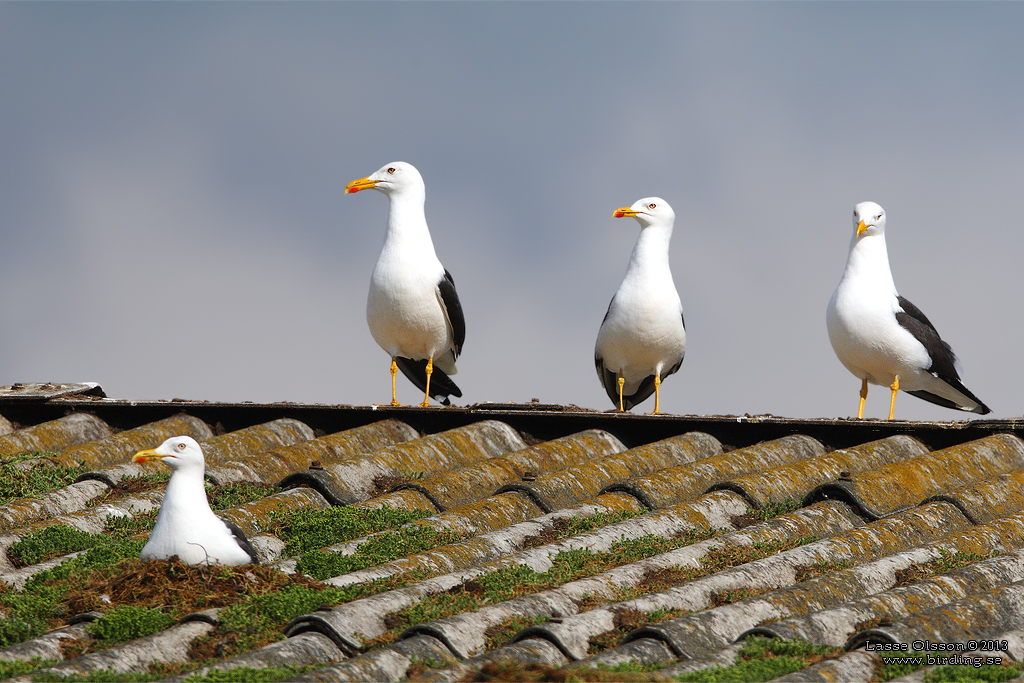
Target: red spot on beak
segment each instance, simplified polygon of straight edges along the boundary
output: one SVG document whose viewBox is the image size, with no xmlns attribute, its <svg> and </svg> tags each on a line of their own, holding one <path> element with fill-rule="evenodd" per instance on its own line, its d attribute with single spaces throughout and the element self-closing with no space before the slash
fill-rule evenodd
<svg viewBox="0 0 1024 683">
<path fill-rule="evenodd" d="M 624 214 L 621 210 L 617 210 L 613 213 L 613 217 L 617 217 L 616 218 L 625 216 L 624 215 Z"/>
</svg>

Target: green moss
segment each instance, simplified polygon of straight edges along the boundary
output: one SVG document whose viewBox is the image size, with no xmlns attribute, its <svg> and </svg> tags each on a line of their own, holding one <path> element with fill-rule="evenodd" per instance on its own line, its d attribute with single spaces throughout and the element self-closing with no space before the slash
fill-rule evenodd
<svg viewBox="0 0 1024 683">
<path fill-rule="evenodd" d="M 69 616 L 60 612 L 60 605 L 69 593 L 86 580 L 93 571 L 110 566 L 124 559 L 137 557 L 143 546 L 143 541 L 123 541 L 96 534 L 97 544 L 80 555 L 56 567 L 39 573 L 30 578 L 21 592 L 7 590 L 0 592 L 0 611 L 6 613 L 7 618 L 0 621 L 0 646 L 6 646 L 39 636 L 50 628 L 55 620 L 59 622 Z"/>
<path fill-rule="evenodd" d="M 692 544 L 697 539 L 701 539 L 707 534 L 688 534 L 668 539 L 652 535 L 640 538 L 620 541 L 612 545 L 606 553 L 580 549 L 560 552 L 552 558 L 552 566 L 547 572 L 539 573 L 524 565 L 512 565 L 477 577 L 443 594 L 426 596 L 416 604 L 386 617 L 388 632 L 374 640 L 373 644 L 378 645 L 389 643 L 402 631 L 411 626 L 444 618 L 463 612 L 477 610 L 486 604 L 503 602 L 519 596 L 559 586 L 571 581 L 594 575 L 614 567 Z"/>
<path fill-rule="evenodd" d="M 163 671 L 145 672 L 135 672 L 125 673 L 107 670 L 91 671 L 86 674 L 73 674 L 67 675 L 52 673 L 44 673 L 32 675 L 32 680 L 37 683 L 150 683 L 167 679 L 169 674 Z"/>
<path fill-rule="evenodd" d="M 632 511 L 628 510 L 613 512 L 601 512 L 589 517 L 571 517 L 566 528 L 558 531 L 557 538 L 560 539 L 573 536 L 641 515 L 645 510 Z"/>
<path fill-rule="evenodd" d="M 86 627 L 86 631 L 98 641 L 97 646 L 102 647 L 150 635 L 170 627 L 176 622 L 175 618 L 161 609 L 148 608 L 132 605 L 125 605 L 105 613 L 102 617 Z"/>
<path fill-rule="evenodd" d="M 215 510 L 222 510 L 242 505 L 249 502 L 263 498 L 281 491 L 280 487 L 254 482 L 240 482 L 232 484 L 212 487 L 208 490 L 211 508 Z"/>
<path fill-rule="evenodd" d="M 297 570 L 314 578 L 321 580 L 357 571 L 440 546 L 463 540 L 467 535 L 450 531 L 438 531 L 426 525 L 412 525 L 405 528 L 375 536 L 358 545 L 355 553 L 349 555 L 315 550 L 304 554 L 298 559 Z"/>
<path fill-rule="evenodd" d="M 144 513 L 135 513 L 131 517 L 111 516 L 106 518 L 104 525 L 104 535 L 123 540 L 145 536 L 152 532 L 158 515 L 158 510 L 154 509 Z"/>
<path fill-rule="evenodd" d="M 271 667 L 257 669 L 246 667 L 237 668 L 226 670 L 215 670 L 203 675 L 192 675 L 185 679 L 183 683 L 273 683 L 292 678 L 318 667 L 320 665 L 305 665 L 307 666 Z"/>
<path fill-rule="evenodd" d="M 53 525 L 38 532 L 26 535 L 8 549 L 8 556 L 17 567 L 28 566 L 92 547 L 104 540 L 99 535 L 87 533 L 66 525 Z"/>
<path fill-rule="evenodd" d="M 40 668 L 50 666 L 56 663 L 56 660 L 44 660 L 37 658 L 27 661 L 0 661 L 0 681 L 25 674 Z"/>
<path fill-rule="evenodd" d="M 396 527 L 433 514 L 425 509 L 412 511 L 395 509 L 385 506 L 374 509 L 366 509 L 347 506 L 340 506 L 324 510 L 293 510 L 275 516 L 268 530 L 286 542 L 285 554 L 289 556 L 300 555 L 332 545 Z"/>
<path fill-rule="evenodd" d="M 938 666 L 926 673 L 924 679 L 926 683 L 997 683 L 1019 677 L 1024 670 L 1024 663 L 1009 663 L 1007 664 L 982 664 L 978 667 L 966 665 L 952 665 Z M 1004 662 L 1010 659 L 1004 654 L 978 653 L 969 656 L 973 657 L 979 657 L 983 660 L 990 656 L 1000 656 Z"/>
<path fill-rule="evenodd" d="M 72 484 L 86 469 L 82 467 L 56 467 L 38 466 L 26 471 L 15 467 L 14 463 L 30 456 L 5 461 L 0 467 L 0 506 L 16 500 L 27 497 L 37 497 L 45 493 Z M 51 454 L 42 452 L 34 453 L 31 457 L 44 457 Z"/>
<path fill-rule="evenodd" d="M 247 651 L 283 638 L 282 627 L 294 618 L 311 612 L 324 605 L 333 605 L 350 601 L 367 594 L 367 586 L 353 586 L 341 588 L 326 587 L 318 589 L 295 585 L 275 592 L 249 598 L 223 608 L 219 614 L 219 624 L 211 639 L 222 641 L 226 645 L 222 649 L 226 655 Z"/>
<path fill-rule="evenodd" d="M 713 683 L 725 682 L 752 683 L 772 680 L 781 676 L 803 669 L 810 665 L 842 653 L 843 649 L 811 644 L 805 641 L 769 639 L 755 637 L 748 640 L 737 656 L 734 665 L 727 667 L 714 667 L 678 676 L 675 680 L 686 682 Z"/>
<path fill-rule="evenodd" d="M 925 563 L 915 564 L 896 572 L 896 587 L 906 585 L 952 571 L 981 560 L 988 559 L 988 557 L 971 552 L 951 552 L 941 548 L 940 557 Z M 996 552 L 993 556 L 1000 554 Z"/>
</svg>

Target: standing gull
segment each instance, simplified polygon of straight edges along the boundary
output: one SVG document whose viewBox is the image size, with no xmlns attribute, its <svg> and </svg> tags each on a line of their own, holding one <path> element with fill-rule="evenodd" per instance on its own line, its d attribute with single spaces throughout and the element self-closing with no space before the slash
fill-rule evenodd
<svg viewBox="0 0 1024 683">
<path fill-rule="evenodd" d="M 425 187 L 422 177 L 415 167 L 405 162 L 392 162 L 368 177 L 350 182 L 345 189 L 346 194 L 373 188 L 387 195 L 390 201 L 387 231 L 382 249 L 372 273 L 367 303 L 367 319 L 373 339 L 391 356 L 392 405 L 398 406 L 395 381 L 398 368 L 425 394 L 421 407 L 427 407 L 431 396 L 446 406 L 450 404 L 449 395 L 462 396 L 461 389 L 448 377 L 457 373 L 455 362 L 465 340 L 465 321 L 452 276 L 442 265 L 436 256 L 424 215 Z"/>
<path fill-rule="evenodd" d="M 886 219 L 883 209 L 875 202 L 862 202 L 855 206 L 853 216 L 854 233 L 845 270 L 828 306 L 827 319 L 829 338 L 838 358 L 849 371 L 862 380 L 858 417 L 863 418 L 868 383 L 890 387 L 891 393 L 889 420 L 893 419 L 896 395 L 899 389 L 937 405 L 982 414 L 988 414 L 991 410 L 962 384 L 957 369 L 957 360 L 950 346 L 941 339 L 934 326 L 916 306 L 897 293 L 889 266 L 884 232 Z"/>
<path fill-rule="evenodd" d="M 234 524 L 215 515 L 209 506 L 204 485 L 205 461 L 200 445 L 188 435 L 168 438 L 156 449 L 139 451 L 132 460 L 137 463 L 155 459 L 161 459 L 172 471 L 153 531 L 140 556 L 145 559 L 168 559 L 174 555 L 187 564 L 208 564 L 239 565 L 259 562 L 256 553 L 241 530 Z"/>
<path fill-rule="evenodd" d="M 639 200 L 630 207 L 619 208 L 613 213 L 614 217 L 635 217 L 641 228 L 623 280 L 611 301 L 598 333 L 595 351 L 595 363 L 598 376 L 610 399 L 623 412 L 655 394 L 654 414 L 660 414 L 660 386 L 663 379 L 677 371 L 683 361 L 686 337 L 681 302 L 674 284 L 669 264 L 669 247 L 675 215 L 668 203 L 656 196 Z"/>
</svg>

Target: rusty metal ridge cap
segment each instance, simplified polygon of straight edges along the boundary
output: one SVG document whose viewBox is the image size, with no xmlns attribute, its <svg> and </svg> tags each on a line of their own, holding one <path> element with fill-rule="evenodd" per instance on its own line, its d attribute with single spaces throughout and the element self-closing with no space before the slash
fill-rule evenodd
<svg viewBox="0 0 1024 683">
<path fill-rule="evenodd" d="M 418 492 L 424 496 L 435 508 L 438 513 L 446 512 L 447 508 L 436 498 L 430 490 L 423 486 L 414 482 L 407 482 L 397 485 L 388 492 L 393 493 L 402 490 L 413 490 Z"/>
<path fill-rule="evenodd" d="M 784 639 L 783 635 L 769 625 L 762 625 L 753 627 L 744 631 L 737 637 L 733 641 L 734 644 L 742 642 L 748 638 L 753 637 L 760 637 L 772 639 Z"/>
<path fill-rule="evenodd" d="M 309 632 L 314 632 L 325 636 L 329 639 L 349 658 L 355 657 L 363 653 L 360 644 L 347 638 L 332 627 L 330 623 L 314 612 L 297 617 L 288 623 L 281 631 L 288 639 Z"/>
<path fill-rule="evenodd" d="M 712 485 L 702 494 L 705 495 L 718 491 L 726 491 L 734 493 L 738 495 L 750 506 L 752 510 L 759 510 L 762 506 L 754 497 L 749 494 L 741 484 L 731 481 L 722 481 Z M 808 506 L 805 500 L 803 507 Z"/>
<path fill-rule="evenodd" d="M 644 625 L 630 632 L 620 641 L 620 645 L 646 638 L 660 641 L 666 644 L 679 659 L 684 660 L 690 660 L 694 658 L 691 655 L 683 650 L 679 643 L 675 642 L 669 633 L 661 629 L 656 625 Z"/>
<path fill-rule="evenodd" d="M 921 506 L 933 502 L 945 502 L 950 504 L 957 508 L 971 524 L 977 526 L 983 523 L 976 519 L 963 503 L 955 494 L 936 494 L 925 499 L 918 505 Z"/>
<path fill-rule="evenodd" d="M 181 618 L 177 623 L 182 624 L 196 622 L 209 624 L 216 627 L 220 623 L 219 616 L 220 608 L 212 608 L 210 609 L 190 613 Z"/>
<path fill-rule="evenodd" d="M 491 496 L 496 496 L 503 493 L 512 492 L 516 492 L 524 495 L 530 499 L 534 504 L 546 514 L 554 512 L 557 508 L 548 501 L 534 488 L 518 483 L 511 483 L 501 487 L 494 492 Z"/>
<path fill-rule="evenodd" d="M 105 484 L 112 489 L 116 488 L 119 484 L 111 476 L 104 472 L 99 470 L 82 473 L 76 478 L 73 483 L 79 483 L 85 481 L 95 480 Z"/>
<path fill-rule="evenodd" d="M 602 495 L 608 493 L 616 493 L 621 492 L 631 496 L 637 500 L 645 507 L 649 510 L 656 510 L 660 507 L 643 491 L 631 483 L 633 482 L 626 481 L 612 484 L 601 489 L 598 495 Z"/>
<path fill-rule="evenodd" d="M 874 509 L 858 495 L 851 481 L 840 479 L 835 481 L 821 484 L 810 491 L 803 499 L 802 506 L 807 507 L 815 503 L 830 500 L 837 500 L 846 504 L 866 520 L 875 521 L 904 511 L 915 506 L 908 506 L 888 514 L 881 513 Z"/>
<path fill-rule="evenodd" d="M 880 645 L 894 645 L 908 642 L 906 638 L 902 637 L 894 627 L 896 625 L 888 625 L 871 628 L 859 632 L 850 637 L 843 647 L 847 651 L 853 651 L 864 647 L 869 644 Z"/>
<path fill-rule="evenodd" d="M 535 638 L 547 641 L 553 645 L 570 661 L 578 661 L 578 658 L 571 653 L 562 643 L 560 639 L 556 635 L 546 628 L 544 624 L 539 624 L 528 627 L 518 632 L 508 644 L 512 644 L 526 639 Z"/>
<path fill-rule="evenodd" d="M 301 487 L 308 487 L 318 492 L 333 506 L 345 506 L 354 504 L 360 500 L 343 488 L 339 487 L 330 473 L 321 469 L 309 469 L 293 473 L 285 477 L 277 484 L 282 491 Z"/>
<path fill-rule="evenodd" d="M 434 638 L 439 641 L 460 659 L 465 659 L 469 657 L 469 653 L 463 652 L 451 642 L 442 629 L 434 627 L 429 623 L 411 626 L 400 634 L 395 642 L 406 640 L 419 635 L 424 635 Z"/>
</svg>

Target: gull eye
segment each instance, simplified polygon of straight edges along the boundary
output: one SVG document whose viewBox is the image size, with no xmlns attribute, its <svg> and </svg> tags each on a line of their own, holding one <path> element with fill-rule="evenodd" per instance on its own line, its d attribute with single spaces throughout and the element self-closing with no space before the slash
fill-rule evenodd
<svg viewBox="0 0 1024 683">
<path fill-rule="evenodd" d="M 649 209 L 654 209 L 658 206 L 654 203 L 650 203 L 648 206 Z"/>
<path fill-rule="evenodd" d="M 883 213 L 882 215 L 881 213 L 876 216 L 876 220 L 881 220 Z"/>
<path fill-rule="evenodd" d="M 181 451 L 185 450 L 186 446 L 186 444 L 182 442 L 179 442 L 176 446 L 179 451 Z"/>
<path fill-rule="evenodd" d="M 389 167 L 387 170 L 387 173 L 390 174 L 394 174 L 396 171 L 397 170 L 393 167 Z"/>
</svg>

